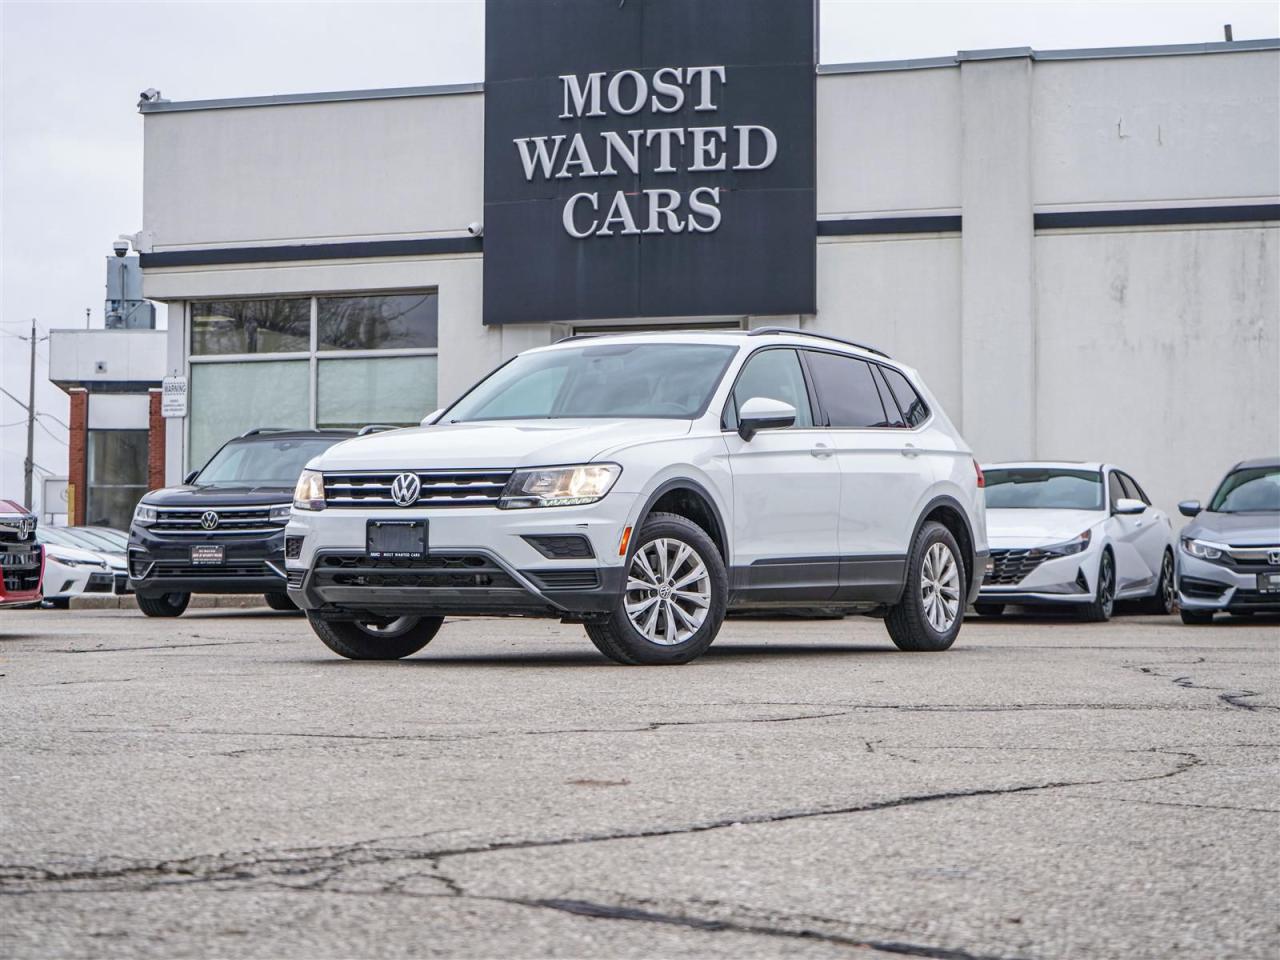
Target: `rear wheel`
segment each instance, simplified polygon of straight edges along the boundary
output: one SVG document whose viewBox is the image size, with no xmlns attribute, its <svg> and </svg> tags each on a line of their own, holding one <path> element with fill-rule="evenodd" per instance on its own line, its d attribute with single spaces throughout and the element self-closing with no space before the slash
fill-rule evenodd
<svg viewBox="0 0 1280 960">
<path fill-rule="evenodd" d="M 1115 576 L 1114 561 L 1109 550 L 1105 550 L 1102 555 L 1099 565 L 1098 579 L 1094 600 L 1079 609 L 1080 619 L 1089 622 L 1104 622 L 1110 619 L 1114 610 L 1115 588 Z"/>
<path fill-rule="evenodd" d="M 285 592 L 264 593 L 264 599 L 268 607 L 273 610 L 295 612 L 299 609 L 288 596 Z"/>
<path fill-rule="evenodd" d="M 941 651 L 950 648 L 960 630 L 963 618 L 963 605 L 966 594 L 965 572 L 955 538 L 944 525 L 931 521 L 923 525 L 912 548 L 909 558 L 906 585 L 901 601 L 889 610 L 884 624 L 898 649 L 909 651 Z"/>
<path fill-rule="evenodd" d="M 727 600 L 727 578 L 720 552 L 707 534 L 693 522 L 677 515 L 657 512 L 647 519 L 632 542 L 636 544 L 629 561 L 627 583 L 618 605 L 606 620 L 586 624 L 586 632 L 598 650 L 610 659 L 623 664 L 678 664 L 688 662 L 703 653 L 715 638 L 725 615 Z"/>
<path fill-rule="evenodd" d="M 973 606 L 975 610 L 980 616 L 987 617 L 1000 617 L 1004 612 L 1005 608 L 1005 604 L 999 603 L 978 603 Z"/>
<path fill-rule="evenodd" d="M 356 660 L 395 660 L 409 656 L 426 646 L 434 637 L 443 623 L 443 617 L 402 617 L 380 621 L 349 621 L 327 620 L 313 611 L 307 611 L 307 618 L 316 635 L 334 652 L 346 658 Z"/>
<path fill-rule="evenodd" d="M 181 615 L 187 607 L 190 599 L 190 593 L 169 593 L 153 598 L 137 595 L 136 600 L 139 608 L 147 617 L 176 617 Z"/>
<path fill-rule="evenodd" d="M 1180 610 L 1181 619 L 1184 624 L 1191 625 L 1204 625 L 1212 623 L 1214 615 L 1212 611 L 1205 611 L 1189 610 L 1184 608 Z"/>
<path fill-rule="evenodd" d="M 1176 608 L 1176 596 L 1174 580 L 1174 562 L 1172 552 L 1166 551 L 1163 557 L 1156 590 L 1152 597 L 1146 599 L 1143 604 L 1145 612 L 1160 615 L 1172 614 Z"/>
</svg>

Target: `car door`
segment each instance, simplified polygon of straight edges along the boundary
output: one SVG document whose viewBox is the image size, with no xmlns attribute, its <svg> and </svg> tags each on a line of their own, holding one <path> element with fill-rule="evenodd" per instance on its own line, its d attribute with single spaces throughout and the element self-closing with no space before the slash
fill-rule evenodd
<svg viewBox="0 0 1280 960">
<path fill-rule="evenodd" d="M 1142 501 L 1148 507 L 1143 514 L 1128 518 L 1134 521 L 1135 546 L 1150 576 L 1154 579 L 1158 578 L 1165 552 L 1169 544 L 1169 533 L 1171 528 L 1164 513 L 1151 505 L 1151 501 L 1144 491 L 1129 474 L 1117 470 L 1123 488 L 1128 497 Z"/>
<path fill-rule="evenodd" d="M 764 601 L 831 599 L 838 581 L 838 514 L 840 495 L 840 475 L 829 431 L 815 426 L 809 390 L 797 352 L 790 348 L 765 348 L 754 353 L 744 364 L 723 414 L 728 431 L 724 434 L 733 481 L 733 588 L 741 599 Z M 755 396 L 786 402 L 797 409 L 796 422 L 792 427 L 760 430 L 747 442 L 737 432 L 737 410 Z"/>
<path fill-rule="evenodd" d="M 1116 513 L 1117 501 L 1130 495 L 1124 488 L 1120 472 L 1112 469 L 1108 472 L 1107 487 L 1111 515 L 1106 524 L 1115 559 L 1117 593 L 1123 593 L 1145 587 L 1153 575 L 1139 549 L 1140 534 L 1143 530 L 1142 515 L 1121 515 Z"/>
<path fill-rule="evenodd" d="M 832 351 L 812 349 L 803 353 L 816 390 L 821 423 L 829 427 L 841 473 L 839 524 L 839 545 L 841 557 L 841 598 L 850 600 L 891 598 L 898 593 L 915 524 L 917 506 L 933 482 L 931 462 L 918 444 L 920 438 L 905 421 L 898 403 L 877 370 L 878 366 L 858 357 Z"/>
</svg>

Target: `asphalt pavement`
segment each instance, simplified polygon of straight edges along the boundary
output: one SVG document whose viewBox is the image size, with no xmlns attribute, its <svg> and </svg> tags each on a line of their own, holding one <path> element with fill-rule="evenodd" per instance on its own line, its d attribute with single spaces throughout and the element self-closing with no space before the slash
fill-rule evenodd
<svg viewBox="0 0 1280 960">
<path fill-rule="evenodd" d="M 1195 629 L 1168 617 L 1125 616 L 1106 624 L 1012 617 L 967 622 L 955 647 L 945 654 L 900 654 L 875 620 L 731 620 L 707 656 L 683 668 L 616 667 L 597 654 L 580 627 L 524 619 L 450 621 L 426 650 L 403 663 L 351 663 L 329 654 L 299 617 L 260 610 L 195 609 L 177 621 L 149 620 L 130 610 L 0 611 L 0 957 L 580 957 L 1275 958 L 1280 944 L 1280 621 L 1239 621 Z"/>
</svg>

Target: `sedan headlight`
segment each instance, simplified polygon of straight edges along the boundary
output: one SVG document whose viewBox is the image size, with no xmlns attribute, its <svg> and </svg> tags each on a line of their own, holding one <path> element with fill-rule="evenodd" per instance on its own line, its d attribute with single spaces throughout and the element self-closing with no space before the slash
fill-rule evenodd
<svg viewBox="0 0 1280 960">
<path fill-rule="evenodd" d="M 621 472 L 621 467 L 611 463 L 602 463 L 523 470 L 517 470 L 510 479 L 497 506 L 506 509 L 579 505 L 594 503 L 603 498 L 613 486 Z"/>
<path fill-rule="evenodd" d="M 68 567 L 79 568 L 108 569 L 108 564 L 104 561 L 76 559 L 60 556 L 56 556 L 52 558 L 58 563 Z"/>
<path fill-rule="evenodd" d="M 322 474 L 318 471 L 306 469 L 302 471 L 295 489 L 293 507 L 302 510 L 321 510 L 325 508 L 325 494 L 323 478 Z M 285 517 L 289 516 L 286 511 Z"/>
<path fill-rule="evenodd" d="M 1184 536 L 1181 541 L 1183 549 L 1193 557 L 1206 560 L 1218 560 L 1223 556 L 1223 550 L 1221 545 Z"/>
<path fill-rule="evenodd" d="M 157 508 L 141 503 L 136 506 L 133 518 L 133 522 L 140 526 L 147 526 L 155 522 L 158 518 L 158 513 Z"/>
<path fill-rule="evenodd" d="M 269 521 L 287 521 L 290 517 L 292 506 L 291 504 L 283 504 L 270 507 L 269 512 Z M 323 492 L 320 497 L 323 499 Z"/>
<path fill-rule="evenodd" d="M 1089 547 L 1091 539 L 1091 530 L 1086 530 L 1078 536 L 1070 540 L 1043 548 L 1043 552 L 1059 556 L 1067 556 L 1082 552 Z"/>
</svg>

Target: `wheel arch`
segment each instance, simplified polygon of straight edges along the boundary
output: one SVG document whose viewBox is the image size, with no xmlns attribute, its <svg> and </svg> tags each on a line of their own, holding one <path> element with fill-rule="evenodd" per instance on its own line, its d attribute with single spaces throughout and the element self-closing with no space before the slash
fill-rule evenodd
<svg viewBox="0 0 1280 960">
<path fill-rule="evenodd" d="M 938 495 L 928 501 L 920 512 L 913 529 L 909 543 L 908 552 L 915 543 L 924 524 L 931 521 L 939 522 L 951 532 L 961 550 L 961 558 L 965 571 L 967 587 L 973 588 L 976 562 L 975 540 L 968 515 L 960 501 L 949 495 Z"/>
<path fill-rule="evenodd" d="M 654 511 L 672 513 L 691 521 L 703 529 L 716 545 L 726 566 L 730 564 L 728 529 L 715 499 L 701 483 L 693 479 L 681 477 L 668 480 L 659 485 L 649 494 L 637 516 L 635 524 L 637 531 Z"/>
</svg>

